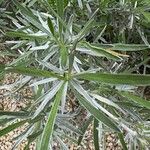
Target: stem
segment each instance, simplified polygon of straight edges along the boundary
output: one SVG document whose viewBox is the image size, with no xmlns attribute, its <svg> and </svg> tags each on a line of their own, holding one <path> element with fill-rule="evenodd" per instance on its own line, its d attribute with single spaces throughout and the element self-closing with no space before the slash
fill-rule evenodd
<svg viewBox="0 0 150 150">
<path fill-rule="evenodd" d="M 78 39 L 76 39 L 71 50 L 69 58 L 69 67 L 68 74 L 71 74 L 73 66 L 74 59 L 76 47 L 78 42 Z"/>
</svg>

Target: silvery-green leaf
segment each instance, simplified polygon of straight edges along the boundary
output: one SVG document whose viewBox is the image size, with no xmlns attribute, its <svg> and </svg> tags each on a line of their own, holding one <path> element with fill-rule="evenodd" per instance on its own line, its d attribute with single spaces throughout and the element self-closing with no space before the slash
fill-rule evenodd
<svg viewBox="0 0 150 150">
<path fill-rule="evenodd" d="M 122 111 L 122 109 L 116 104 L 112 101 L 111 101 L 108 99 L 97 94 L 90 93 L 92 94 L 89 94 L 98 100 L 109 105 L 114 107 Z"/>
<path fill-rule="evenodd" d="M 38 11 L 37 12 L 37 13 L 39 20 L 44 28 L 49 31 L 49 28 L 46 20 L 45 22 L 40 15 Z"/>
<path fill-rule="evenodd" d="M 76 133 L 80 135 L 83 135 L 82 131 L 68 121 L 67 122 L 64 118 L 63 120 L 57 119 L 57 123 L 60 128 L 63 129 L 68 130 L 72 132 Z"/>
<path fill-rule="evenodd" d="M 89 42 L 84 42 L 82 47 L 87 49 L 88 50 L 92 51 L 93 53 L 101 56 L 101 55 L 107 58 L 109 58 L 113 60 L 121 60 L 121 57 L 119 56 L 124 56 L 120 53 L 118 53 L 111 50 L 102 48 L 103 47 L 96 46 L 93 44 L 87 43 Z"/>
<path fill-rule="evenodd" d="M 28 3 L 28 7 L 30 7 L 34 5 L 38 0 L 32 0 Z"/>
<path fill-rule="evenodd" d="M 53 19 L 52 21 L 54 21 L 54 19 L 54 17 L 50 14 L 45 12 L 41 12 L 41 16 L 45 17 L 43 18 L 48 18 L 48 17 L 52 19 Z M 53 23 L 54 23 L 54 22 L 53 22 Z"/>
<path fill-rule="evenodd" d="M 13 65 L 16 64 L 23 59 L 24 59 L 34 52 L 35 51 L 29 51 L 21 55 L 16 59 L 9 64 L 9 65 Z"/>
<path fill-rule="evenodd" d="M 40 105 L 38 107 L 33 116 L 34 119 L 42 110 L 43 112 L 43 110 L 47 104 L 55 95 L 60 88 L 63 84 L 63 81 L 60 82 L 56 85 L 54 87 L 44 98 L 44 99 Z"/>
<path fill-rule="evenodd" d="M 95 11 L 92 15 L 84 26 L 78 34 L 77 37 L 79 40 L 86 35 L 90 28 L 91 28 L 94 21 L 94 18 L 99 9 L 95 10 Z"/>
<path fill-rule="evenodd" d="M 4 84 L 6 85 L 1 85 L 0 88 L 1 91 L 3 89 L 11 91 L 14 87 L 14 84 L 9 84 L 11 85 Z"/>
<path fill-rule="evenodd" d="M 26 131 L 21 134 L 20 134 L 15 143 L 13 146 L 12 150 L 16 150 L 17 146 L 24 140 L 26 140 L 26 139 L 33 131 L 34 126 L 30 126 L 32 127 L 29 127 Z"/>
<path fill-rule="evenodd" d="M 25 27 L 20 24 L 18 22 L 15 18 L 15 20 L 13 19 L 12 21 L 15 26 L 19 29 L 24 28 L 22 27 Z"/>
<path fill-rule="evenodd" d="M 100 33 L 96 38 L 95 41 L 96 41 L 101 38 L 103 38 L 100 36 L 102 36 L 106 29 L 107 25 L 106 24 Z"/>
<path fill-rule="evenodd" d="M 40 94 L 37 98 L 34 103 L 32 103 L 29 109 L 30 111 L 37 105 L 44 100 L 48 93 L 49 94 L 51 92 L 54 87 L 53 85 L 52 87 L 44 92 L 44 91 L 43 87 L 41 90 L 42 90 Z M 35 89 L 35 90 L 37 94 L 37 89 Z M 41 93 L 42 93 L 42 94 L 41 95 Z"/>
<path fill-rule="evenodd" d="M 27 44 L 28 41 L 26 40 L 23 40 L 19 41 L 6 41 L 4 42 L 8 45 L 9 44 L 16 44 L 9 49 L 13 49 L 11 50 L 18 48 L 23 45 Z"/>
<path fill-rule="evenodd" d="M 62 149 L 65 150 L 69 150 L 69 147 L 68 149 L 67 144 L 65 144 L 59 136 L 58 137 L 56 133 L 54 133 L 54 136 L 61 146 Z"/>
<path fill-rule="evenodd" d="M 83 5 L 82 0 L 77 0 L 78 2 L 78 6 L 79 4 L 80 9 L 83 9 Z"/>
<path fill-rule="evenodd" d="M 64 86 L 63 93 L 62 94 L 61 105 L 61 109 L 62 115 L 64 113 L 66 101 L 67 90 L 68 86 L 68 82 L 66 82 Z"/>
<path fill-rule="evenodd" d="M 31 35 L 37 37 L 43 37 L 44 38 L 45 37 L 46 39 L 47 35 L 47 34 L 40 31 L 38 31 L 38 32 L 30 34 Z"/>
<path fill-rule="evenodd" d="M 150 45 L 146 36 L 145 36 L 143 31 L 141 31 L 140 27 L 137 27 L 137 30 L 142 39 L 146 46 L 148 46 L 150 49 Z"/>
<path fill-rule="evenodd" d="M 43 79 L 39 81 L 33 83 L 29 85 L 30 87 L 35 86 L 36 86 L 47 83 L 54 81 L 58 80 L 56 79 L 58 78 L 45 78 L 47 79 Z"/>
<path fill-rule="evenodd" d="M 96 108 L 99 109 L 109 116 L 111 118 L 116 121 L 118 121 L 118 118 L 114 116 L 114 115 L 109 112 L 103 107 L 99 104 L 90 96 L 89 95 L 87 91 L 85 91 L 81 85 L 77 83 L 77 80 L 76 82 L 72 81 L 71 82 L 72 86 L 85 98 L 88 102 Z"/>
<path fill-rule="evenodd" d="M 79 67 L 78 66 L 77 62 L 75 61 L 74 60 L 73 66 L 77 73 L 80 73 L 81 72 Z"/>
<path fill-rule="evenodd" d="M 5 41 L 6 44 L 16 44 L 22 42 L 22 40 L 20 41 L 15 40 L 17 41 L 10 40 L 12 41 Z"/>
<path fill-rule="evenodd" d="M 116 89 L 120 91 L 130 91 L 131 92 L 137 89 L 137 86 L 125 85 L 116 85 L 115 89 Z"/>
<path fill-rule="evenodd" d="M 71 34 L 67 27 L 66 23 L 64 21 L 59 15 L 59 14 L 55 12 L 55 11 L 51 6 L 48 1 L 44 0 L 44 3 L 42 3 L 45 7 L 49 6 L 48 7 L 49 12 L 53 14 L 58 20 L 63 27 L 67 30 L 69 34 Z M 61 12 L 63 7 L 60 9 Z M 61 15 L 63 15 L 62 13 Z M 59 2 L 58 1 L 58 3 L 59 3 Z"/>
<path fill-rule="evenodd" d="M 37 46 L 36 46 L 29 49 L 34 51 L 37 50 L 44 50 L 48 48 L 49 48 L 49 42 L 47 42 L 47 43 L 43 45 Z"/>
<path fill-rule="evenodd" d="M 28 42 L 26 40 L 22 40 L 20 43 L 16 44 L 10 48 L 13 50 L 14 49 L 20 48 L 22 46 L 26 45 Z"/>
<path fill-rule="evenodd" d="M 7 84 L 0 86 L 0 89 L 5 89 L 9 91 L 13 91 L 14 88 L 18 86 L 23 85 L 23 84 L 28 82 L 29 80 L 30 82 L 31 77 L 27 76 L 25 77 L 22 78 L 22 76 L 20 79 L 16 80 L 16 82 L 11 84 Z"/>
<path fill-rule="evenodd" d="M 61 74 L 65 73 L 58 68 L 52 64 L 44 61 L 38 61 L 39 63 L 40 64 L 44 66 L 45 67 L 46 67 L 51 70 L 55 72 L 56 73 Z"/>
<path fill-rule="evenodd" d="M 53 56 L 57 51 L 58 46 L 56 45 L 52 45 L 52 47 L 50 47 L 49 52 L 49 54 L 42 60 L 45 62 Z"/>
<path fill-rule="evenodd" d="M 21 12 L 24 16 L 25 20 L 26 19 L 37 28 L 40 30 L 41 30 L 48 35 L 50 35 L 50 32 L 44 27 L 43 26 L 39 21 L 37 18 L 29 8 L 28 9 L 19 3 L 18 1 L 14 0 L 13 0 L 14 4 L 19 8 Z"/>
<path fill-rule="evenodd" d="M 29 76 L 25 76 L 27 77 L 22 78 L 18 81 L 14 83 L 14 84 L 18 84 L 16 88 L 16 90 L 15 88 L 12 92 L 12 94 L 17 92 L 30 82 L 30 80 L 33 78 Z M 17 85 L 15 85 L 15 86 L 16 86 Z"/>
<path fill-rule="evenodd" d="M 70 41 L 72 40 L 73 31 L 72 27 L 73 29 L 73 22 L 74 16 L 73 13 L 70 17 L 68 22 L 67 27 L 69 30 L 71 34 L 70 35 L 66 29 L 66 31 L 64 35 L 65 39 L 65 40 Z"/>
<path fill-rule="evenodd" d="M 103 53 L 99 53 L 95 51 L 91 51 L 90 49 L 83 47 L 77 47 L 76 50 L 82 52 L 80 53 L 84 53 L 92 56 L 103 57 L 110 57 L 108 56 L 107 56 Z M 112 55 L 106 52 L 107 54 L 112 56 Z"/>
<path fill-rule="evenodd" d="M 47 34 L 43 33 L 40 32 L 42 31 L 40 31 L 36 33 L 27 33 L 19 31 L 9 31 L 11 32 L 6 32 L 6 35 L 12 37 L 20 37 L 22 39 L 27 39 L 30 40 L 28 39 L 33 40 L 37 39 L 42 40 L 47 38 Z"/>
<path fill-rule="evenodd" d="M 82 63 L 75 55 L 74 61 L 75 61 L 80 64 L 82 64 Z"/>
<path fill-rule="evenodd" d="M 44 130 L 41 137 L 40 148 L 40 150 L 48 150 L 48 148 L 49 148 L 52 137 L 53 131 L 54 131 L 54 127 L 56 119 L 59 106 L 61 100 L 62 92 L 64 85 L 63 87 L 63 83 L 61 83 L 61 86 L 60 86 L 58 91 L 56 95 L 56 97 L 52 106 L 51 110 L 49 114 L 48 119 L 44 128 Z"/>
<path fill-rule="evenodd" d="M 83 107 L 85 107 L 85 109 L 87 109 L 91 114 L 92 115 L 98 120 L 100 121 L 107 126 L 114 130 L 118 132 L 120 132 L 120 130 L 117 126 L 115 122 L 114 122 L 106 115 L 99 109 L 98 109 L 92 105 L 89 101 L 84 98 L 73 88 L 72 89 L 75 95 Z"/>
</svg>

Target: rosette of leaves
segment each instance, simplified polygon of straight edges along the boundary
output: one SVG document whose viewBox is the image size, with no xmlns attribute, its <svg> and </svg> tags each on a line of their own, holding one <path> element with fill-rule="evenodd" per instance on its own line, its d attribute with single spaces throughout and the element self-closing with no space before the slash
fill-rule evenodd
<svg viewBox="0 0 150 150">
<path fill-rule="evenodd" d="M 62 138 L 67 138 L 72 141 L 80 144 L 89 125 L 94 121 L 93 130 L 94 143 L 95 149 L 100 149 L 101 134 L 101 130 L 106 131 L 111 131 L 117 134 L 120 139 L 123 149 L 127 149 L 127 142 L 130 148 L 136 148 L 138 141 L 141 146 L 148 147 L 148 140 L 149 136 L 147 127 L 149 116 L 150 102 L 138 96 L 135 90 L 138 86 L 144 87 L 150 85 L 150 75 L 134 74 L 119 72 L 121 62 L 129 56 L 123 52 L 134 51 L 146 51 L 150 48 L 146 45 L 136 44 L 101 44 L 94 42 L 90 43 L 86 41 L 86 37 L 91 30 L 95 29 L 98 25 L 95 20 L 100 9 L 92 10 L 89 20 L 82 26 L 76 24 L 76 12 L 70 12 L 71 1 L 63 1 L 56 0 L 54 5 L 49 1 L 44 0 L 40 1 L 45 9 L 41 12 L 26 6 L 15 0 L 12 0 L 18 9 L 16 18 L 12 18 L 12 22 L 18 28 L 6 33 L 7 36 L 16 37 L 16 41 L 7 41 L 8 44 L 13 44 L 10 50 L 17 52 L 19 55 L 13 62 L 7 65 L 0 65 L 0 72 L 3 74 L 10 72 L 18 73 L 22 75 L 22 79 L 15 84 L 0 87 L 8 89 L 12 93 L 14 93 L 26 85 L 32 87 L 35 96 L 31 103 L 26 109 L 19 112 L 9 112 L 1 111 L 1 124 L 11 124 L 0 131 L 0 137 L 28 122 L 27 128 L 21 135 L 16 138 L 15 147 L 26 138 L 28 142 L 26 149 L 28 149 L 30 143 L 36 141 L 36 149 L 43 150 L 51 149 L 54 141 L 58 141 L 62 149 L 68 149 L 67 145 L 63 142 Z M 78 109 L 71 113 L 66 110 L 66 103 L 69 97 L 74 97 L 79 103 L 79 108 L 82 107 L 90 114 L 85 123 L 77 129 L 71 122 L 76 114 Z M 78 140 L 68 136 L 68 131 L 75 134 L 79 137 Z"/>
</svg>

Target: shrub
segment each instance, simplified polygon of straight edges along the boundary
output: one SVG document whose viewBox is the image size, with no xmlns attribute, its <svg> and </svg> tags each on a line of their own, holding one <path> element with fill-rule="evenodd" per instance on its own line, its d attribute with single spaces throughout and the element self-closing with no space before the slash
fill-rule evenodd
<svg viewBox="0 0 150 150">
<path fill-rule="evenodd" d="M 134 71 L 143 64 L 148 61 L 147 51 L 150 49 L 143 34 L 142 37 L 144 44 L 140 42 L 134 43 L 130 42 L 130 35 L 135 34 L 137 38 L 141 38 L 141 34 L 137 35 L 138 32 L 141 33 L 141 26 L 143 26 L 143 17 L 145 17 L 144 26 L 150 22 L 147 21 L 149 13 L 143 9 L 145 4 L 136 1 L 134 2 L 127 1 L 126 3 L 113 1 L 114 2 L 104 1 L 100 3 L 96 1 L 92 2 L 84 1 L 48 1 L 44 0 L 34 1 L 36 6 L 31 5 L 31 1 L 23 3 L 13 0 L 18 9 L 15 16 L 12 16 L 11 21 L 17 27 L 5 34 L 16 41 L 7 41 L 7 44 L 14 44 L 11 48 L 12 52 L 19 56 L 11 63 L 7 65 L 0 65 L 1 76 L 9 72 L 19 73 L 22 77 L 22 80 L 18 81 L 17 84 L 10 85 L 12 90 L 9 92 L 16 92 L 26 85 L 30 86 L 33 90 L 34 98 L 30 100 L 30 104 L 26 109 L 19 112 L 0 112 L 1 116 L 5 116 L 0 121 L 7 123 L 12 123 L 0 131 L 0 137 L 18 127 L 28 123 L 27 129 L 18 139 L 16 146 L 24 139 L 28 139 L 27 149 L 31 142 L 36 141 L 37 149 L 49 149 L 55 139 L 59 142 L 63 149 L 68 149 L 61 138 L 67 138 L 71 140 L 76 141 L 80 144 L 89 124 L 94 120 L 94 141 L 95 149 L 99 149 L 99 124 L 102 124 L 103 130 L 110 130 L 116 133 L 120 139 L 123 149 L 127 149 L 126 142 L 130 148 L 135 147 L 138 142 L 143 146 L 148 147 L 148 125 L 150 102 L 139 96 L 136 90 L 138 86 L 145 87 L 150 85 L 150 75 L 140 74 Z M 82 106 L 90 115 L 85 123 L 78 128 L 71 123 L 73 118 Z M 78 108 L 71 113 L 67 111 L 65 107 L 69 97 L 74 97 L 79 103 Z M 145 60 L 133 61 L 129 64 L 130 56 L 134 55 L 137 56 L 145 53 L 146 59 L 142 57 Z M 68 131 L 75 134 L 79 137 L 78 141 L 67 135 Z M 132 36 L 131 41 L 135 41 Z M 136 12 L 140 9 L 140 13 Z M 124 131 L 125 133 L 125 141 L 124 138 Z M 134 18 L 138 20 L 133 21 Z M 115 11 L 114 15 L 111 14 Z M 37 6 L 41 6 L 39 9 Z"/>
</svg>

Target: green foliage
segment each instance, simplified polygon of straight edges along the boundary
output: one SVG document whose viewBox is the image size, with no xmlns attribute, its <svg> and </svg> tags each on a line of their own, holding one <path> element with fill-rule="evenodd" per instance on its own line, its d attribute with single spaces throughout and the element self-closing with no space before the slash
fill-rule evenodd
<svg viewBox="0 0 150 150">
<path fill-rule="evenodd" d="M 98 133 L 99 135 L 98 129 L 99 123 L 95 118 L 94 120 L 94 125 L 93 130 L 94 144 L 95 150 L 99 150 L 100 149 L 99 142 L 99 137 Z"/>
<path fill-rule="evenodd" d="M 62 93 L 63 95 L 62 91 L 63 93 L 63 87 L 65 86 L 62 86 L 58 92 L 58 95 L 57 93 L 56 98 L 53 105 L 48 118 L 46 125 L 42 134 L 41 142 L 40 147 L 40 149 L 48 149 L 49 145 L 49 141 L 51 140 L 54 128 L 54 126 L 57 114 L 58 109 L 61 99 Z M 47 134 L 48 133 L 50 134 Z"/>
<path fill-rule="evenodd" d="M 83 73 L 75 76 L 78 77 L 76 78 L 82 79 L 95 81 L 107 84 L 119 84 L 134 85 L 149 85 L 150 83 L 150 76 L 148 75 L 137 75 L 131 74 L 133 75 L 129 74 L 114 74 L 98 73 Z"/>
<path fill-rule="evenodd" d="M 28 142 L 25 149 L 27 149 L 32 141 L 36 142 L 36 150 L 45 150 L 52 149 L 53 142 L 57 141 L 62 149 L 69 149 L 62 139 L 67 139 L 72 142 L 80 144 L 84 138 L 84 135 L 90 124 L 93 124 L 93 133 L 95 149 L 99 149 L 100 145 L 99 141 L 101 140 L 100 132 L 111 131 L 117 134 L 123 149 L 132 148 L 137 146 L 148 147 L 149 129 L 146 128 L 149 123 L 149 114 L 150 110 L 149 101 L 145 99 L 139 94 L 137 90 L 139 86 L 145 89 L 150 85 L 149 64 L 148 65 L 149 57 L 149 12 L 147 11 L 150 7 L 146 0 L 140 1 L 120 0 L 119 2 L 115 0 L 98 1 L 66 0 L 27 0 L 23 2 L 18 2 L 17 0 L 13 0 L 14 9 L 12 15 L 8 17 L 13 24 L 13 28 L 5 33 L 5 36 L 11 40 L 6 42 L 12 51 L 15 51 L 15 58 L 10 64 L 4 65 L 0 64 L 0 80 L 7 72 L 20 73 L 21 79 L 15 83 L 10 85 L 1 85 L 0 89 L 7 89 L 14 94 L 26 85 L 32 88 L 33 97 L 28 100 L 29 104 L 25 109 L 18 112 L 12 112 L 0 111 L 0 123 L 6 126 L 0 132 L 0 137 L 28 122 L 27 129 L 17 139 L 15 147 L 27 138 Z M 81 108 L 88 112 L 90 115 L 85 122 L 77 125 L 78 129 L 75 124 L 75 117 L 81 113 Z M 69 113 L 66 108 L 69 101 L 72 101 L 78 105 Z M 1 53 L 2 56 L 9 55 L 8 53 Z M 133 142 L 133 139 L 138 142 Z M 18 118 L 20 121 L 16 122 Z M 144 66 L 143 70 L 140 69 Z"/>
</svg>

